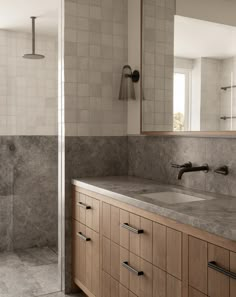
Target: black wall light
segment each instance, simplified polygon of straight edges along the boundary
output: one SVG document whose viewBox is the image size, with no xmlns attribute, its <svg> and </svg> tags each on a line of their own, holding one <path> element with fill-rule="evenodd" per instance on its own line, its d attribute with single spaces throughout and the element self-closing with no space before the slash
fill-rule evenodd
<svg viewBox="0 0 236 297">
<path fill-rule="evenodd" d="M 134 87 L 134 83 L 137 83 L 140 79 L 140 74 L 138 70 L 136 70 L 132 71 L 131 67 L 129 65 L 125 65 L 122 70 L 121 83 L 119 96 L 119 100 L 127 100 L 129 99 L 136 100 L 135 92 Z"/>
</svg>

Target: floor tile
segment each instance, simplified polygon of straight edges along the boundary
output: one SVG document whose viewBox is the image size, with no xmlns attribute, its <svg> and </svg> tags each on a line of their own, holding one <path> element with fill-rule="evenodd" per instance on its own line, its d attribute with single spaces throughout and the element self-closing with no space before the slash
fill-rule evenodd
<svg viewBox="0 0 236 297">
<path fill-rule="evenodd" d="M 52 249 L 47 247 L 42 247 L 44 248 L 34 248 L 22 250 L 18 250 L 15 252 L 16 254 L 21 260 L 25 265 L 30 266 L 37 266 L 41 265 L 54 264 L 58 262 L 58 256 Z"/>
<path fill-rule="evenodd" d="M 0 297 L 26 297 L 47 296 L 48 293 L 58 292 L 60 288 L 59 273 L 57 262 L 57 255 L 50 248 L 36 248 L 32 249 L 28 249 L 23 251 L 0 253 Z M 65 296 L 63 295 L 58 295 L 58 297 Z M 61 294 L 60 292 L 55 294 Z"/>
</svg>

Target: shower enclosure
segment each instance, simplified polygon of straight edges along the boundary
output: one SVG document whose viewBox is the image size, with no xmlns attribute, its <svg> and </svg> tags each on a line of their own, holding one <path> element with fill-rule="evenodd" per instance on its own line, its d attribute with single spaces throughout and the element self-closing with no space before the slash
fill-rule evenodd
<svg viewBox="0 0 236 297">
<path fill-rule="evenodd" d="M 41 1 L 36 5 L 29 0 L 20 1 L 25 9 L 17 9 L 19 1 L 14 0 L 15 9 L 10 18 L 6 18 L 9 8 L 7 3 L 0 5 L 0 161 L 0 296 L 9 297 L 17 297 L 40 296 L 61 290 L 60 243 L 60 237 L 58 233 L 58 174 L 59 167 L 58 148 L 58 87 L 58 63 L 59 59 L 58 44 L 58 15 L 60 0 L 46 1 Z M 35 18 L 32 19 L 33 31 L 31 33 L 29 10 L 37 16 L 37 39 L 35 39 Z M 36 56 L 35 47 L 41 59 L 33 59 L 32 54 Z M 30 57 L 24 54 L 31 52 L 33 43 L 33 50 Z"/>
</svg>

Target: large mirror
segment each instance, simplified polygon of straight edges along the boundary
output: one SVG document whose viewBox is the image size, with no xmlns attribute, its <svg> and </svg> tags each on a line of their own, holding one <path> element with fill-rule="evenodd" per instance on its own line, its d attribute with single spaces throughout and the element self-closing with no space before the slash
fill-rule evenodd
<svg viewBox="0 0 236 297">
<path fill-rule="evenodd" d="M 236 10 L 236 1 L 212 0 L 181 0 L 157 1 L 143 0 L 142 22 L 142 98 L 142 132 L 189 132 L 196 131 L 219 132 L 236 130 L 236 19 L 232 12 Z"/>
</svg>

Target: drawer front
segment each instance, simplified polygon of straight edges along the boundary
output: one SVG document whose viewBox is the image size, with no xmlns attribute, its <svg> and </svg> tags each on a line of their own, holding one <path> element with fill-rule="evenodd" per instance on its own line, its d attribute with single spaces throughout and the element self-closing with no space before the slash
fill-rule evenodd
<svg viewBox="0 0 236 297">
<path fill-rule="evenodd" d="M 171 275 L 181 280 L 182 278 L 182 233 L 173 229 L 167 228 L 166 251 L 166 263 L 167 267 L 166 271 Z"/>
<path fill-rule="evenodd" d="M 76 191 L 73 200 L 73 211 L 72 215 L 74 219 L 80 222 L 96 232 L 99 232 L 99 213 L 100 213 L 99 209 L 100 205 L 99 201 L 95 199 L 83 194 Z"/>
<path fill-rule="evenodd" d="M 149 262 L 152 262 L 153 254 L 153 223 L 149 220 L 136 215 L 119 208 L 110 205 L 106 203 L 102 203 L 102 232 L 105 237 L 109 239 L 113 242 L 123 247 L 138 256 Z"/>
<path fill-rule="evenodd" d="M 189 297 L 206 297 L 208 296 L 204 294 L 199 291 L 198 291 L 195 289 L 191 287 L 189 287 Z"/>
<path fill-rule="evenodd" d="M 75 282 L 79 285 L 78 281 L 82 284 L 95 296 L 99 296 L 99 281 L 100 269 L 99 264 L 100 260 L 99 253 L 99 234 L 91 229 L 82 224 L 75 220 L 73 222 L 73 277 Z"/>
<path fill-rule="evenodd" d="M 208 295 L 211 297 L 229 297 L 230 295 L 230 278 L 224 274 L 215 270 L 216 269 L 208 268 Z M 230 255 L 229 251 L 223 248 L 210 244 L 208 244 L 208 262 L 215 262 L 217 266 L 218 266 L 228 271 L 230 270 Z"/>
<path fill-rule="evenodd" d="M 119 283 L 117 280 L 113 279 L 110 275 L 105 272 L 103 272 L 102 281 L 102 297 L 138 297 L 130 291 L 125 287 L 120 284 Z"/>
<path fill-rule="evenodd" d="M 236 296 L 236 281 L 234 278 L 236 275 L 236 259 L 235 254 L 224 248 L 211 244 L 199 239 L 189 236 L 189 284 L 193 289 L 190 290 L 193 296 L 198 296 L 197 293 L 201 292 L 203 296 L 216 297 L 231 297 Z M 199 293 L 199 297 L 201 294 Z"/>
<path fill-rule="evenodd" d="M 231 252 L 230 255 L 230 271 L 234 273 L 236 273 L 236 253 Z M 230 297 L 236 296 L 236 279 L 231 278 L 230 281 Z"/>
<path fill-rule="evenodd" d="M 132 253 L 138 256 L 147 261 L 152 263 L 153 257 L 153 223 L 149 220 L 128 212 L 120 209 L 120 245 L 128 250 Z"/>
<path fill-rule="evenodd" d="M 205 241 L 189 236 L 189 284 L 190 286 L 207 295 L 207 244 Z"/>
<path fill-rule="evenodd" d="M 135 295 L 139 297 L 153 297 L 153 269 L 152 264 L 139 257 L 125 249 L 120 246 L 120 281 L 121 285 L 125 287 Z"/>
</svg>

